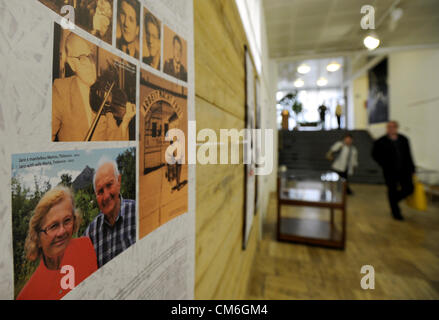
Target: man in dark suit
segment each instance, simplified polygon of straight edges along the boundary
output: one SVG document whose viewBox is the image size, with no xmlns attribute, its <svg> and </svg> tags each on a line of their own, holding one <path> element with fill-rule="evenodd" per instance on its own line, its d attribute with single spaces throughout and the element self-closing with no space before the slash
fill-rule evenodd
<svg viewBox="0 0 439 320">
<path fill-rule="evenodd" d="M 143 62 L 160 71 L 161 55 L 161 24 L 159 20 L 150 12 L 146 12 L 144 19 L 145 42 L 146 46 L 147 54 L 144 53 Z"/>
<path fill-rule="evenodd" d="M 173 58 L 168 59 L 165 63 L 164 68 L 164 73 L 165 73 L 187 82 L 187 72 L 181 60 L 182 58 L 182 53 L 183 47 L 182 42 L 179 36 L 175 35 L 173 39 Z"/>
<path fill-rule="evenodd" d="M 127 54 L 137 59 L 139 58 L 139 53 L 140 11 L 140 3 L 136 0 L 118 0 L 118 18 L 117 33 L 118 37 L 116 43 L 116 47 Z"/>
<path fill-rule="evenodd" d="M 388 190 L 388 196 L 393 217 L 398 220 L 404 220 L 397 202 L 402 200 L 413 193 L 414 189 L 412 177 L 415 172 L 415 167 L 411 153 L 409 141 L 404 135 L 398 134 L 398 122 L 392 121 L 387 124 L 387 134 L 382 137 L 375 142 L 373 148 L 372 155 L 376 162 L 382 167 L 385 180 Z"/>
</svg>

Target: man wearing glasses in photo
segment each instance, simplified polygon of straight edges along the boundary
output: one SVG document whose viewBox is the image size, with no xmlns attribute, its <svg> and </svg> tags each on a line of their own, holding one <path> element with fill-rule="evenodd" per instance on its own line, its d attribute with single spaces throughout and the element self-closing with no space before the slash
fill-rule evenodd
<svg viewBox="0 0 439 320">
<path fill-rule="evenodd" d="M 80 218 L 75 209 L 73 196 L 70 190 L 64 187 L 56 187 L 45 194 L 41 199 L 35 209 L 29 223 L 29 229 L 25 244 L 26 257 L 30 261 L 40 260 L 39 265 L 17 297 L 18 300 L 58 300 L 71 291 L 70 286 L 66 288 L 62 286 L 62 278 L 67 276 L 63 269 L 65 265 L 71 267 L 70 272 L 74 272 L 74 281 L 73 286 L 77 285 L 97 270 L 97 258 L 90 238 L 84 237 L 73 239 L 73 235 L 79 230 Z"/>
<path fill-rule="evenodd" d="M 70 33 L 66 38 L 65 45 L 66 62 L 70 67 L 74 74 L 74 76 L 61 79 L 56 79 L 53 84 L 52 97 L 52 141 L 85 141 L 88 133 L 94 122 L 96 114 L 92 109 L 90 105 L 90 87 L 97 81 L 96 62 L 95 54 L 88 42 L 74 33 Z M 100 141 L 115 140 L 122 141 L 129 140 L 129 124 L 136 112 L 134 104 L 127 103 L 126 108 L 126 113 L 119 127 L 112 113 L 106 113 L 101 116 L 92 136 L 91 141 Z"/>
</svg>

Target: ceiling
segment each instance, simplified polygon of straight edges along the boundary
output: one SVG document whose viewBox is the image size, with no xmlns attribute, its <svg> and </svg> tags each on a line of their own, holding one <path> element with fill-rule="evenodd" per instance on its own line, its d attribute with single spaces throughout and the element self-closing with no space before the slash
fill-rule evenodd
<svg viewBox="0 0 439 320">
<path fill-rule="evenodd" d="M 382 43 L 380 47 L 393 47 L 430 44 L 439 43 L 439 0 L 263 0 L 266 22 L 270 57 L 279 60 L 293 60 L 298 57 L 334 54 L 336 57 L 342 52 L 358 51 L 364 49 L 362 41 L 367 31 L 361 29 L 360 22 L 363 15 L 360 11 L 362 6 L 367 4 L 374 5 L 376 30 Z M 389 11 L 393 4 L 397 4 L 397 8 L 403 9 L 403 16 L 392 31 L 390 27 L 391 19 Z"/>
<path fill-rule="evenodd" d="M 341 87 L 343 80 L 343 73 L 342 69 L 335 72 L 330 72 L 326 70 L 327 65 L 332 62 L 337 62 L 343 66 L 344 62 L 344 58 L 332 58 L 328 59 L 305 60 L 301 61 L 283 62 L 279 62 L 278 69 L 278 91 L 291 91 L 294 87 L 294 81 L 299 78 L 304 81 L 304 86 L 299 89 L 302 90 L 316 89 L 318 87 L 316 83 L 319 77 L 324 77 L 328 80 L 328 84 L 322 89 L 337 88 Z M 297 72 L 297 69 L 303 62 L 310 67 L 310 71 L 307 74 L 303 75 Z"/>
</svg>

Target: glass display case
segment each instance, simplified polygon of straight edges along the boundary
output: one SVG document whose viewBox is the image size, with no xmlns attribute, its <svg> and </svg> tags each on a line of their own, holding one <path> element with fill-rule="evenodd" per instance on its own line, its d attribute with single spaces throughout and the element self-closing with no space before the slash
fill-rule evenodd
<svg viewBox="0 0 439 320">
<path fill-rule="evenodd" d="M 277 232 L 277 237 L 279 241 L 290 241 L 294 242 L 335 248 L 344 249 L 346 238 L 346 181 L 335 173 L 331 172 L 313 172 L 301 173 L 281 172 L 278 176 L 278 189 L 277 193 L 278 203 Z M 329 219 L 317 219 L 305 216 L 297 217 L 291 217 L 282 215 L 282 206 L 296 206 L 322 208 L 328 208 Z M 336 211 L 340 214 L 336 224 Z"/>
</svg>

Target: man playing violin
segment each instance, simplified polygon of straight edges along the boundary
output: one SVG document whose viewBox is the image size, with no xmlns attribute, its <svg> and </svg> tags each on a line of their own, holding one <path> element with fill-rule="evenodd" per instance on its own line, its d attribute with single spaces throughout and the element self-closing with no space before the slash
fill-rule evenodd
<svg viewBox="0 0 439 320">
<path fill-rule="evenodd" d="M 85 141 L 97 115 L 92 109 L 90 105 L 90 87 L 96 82 L 97 78 L 96 67 L 94 53 L 89 43 L 74 33 L 70 33 L 65 40 L 65 46 L 66 60 L 75 75 L 64 79 L 56 79 L 53 84 L 52 101 L 52 141 Z M 111 113 L 106 113 L 101 115 L 90 139 L 92 141 L 120 141 L 129 140 L 129 124 L 131 120 L 135 115 L 136 111 L 135 105 L 128 102 L 126 105 L 126 112 L 119 126 Z"/>
</svg>

